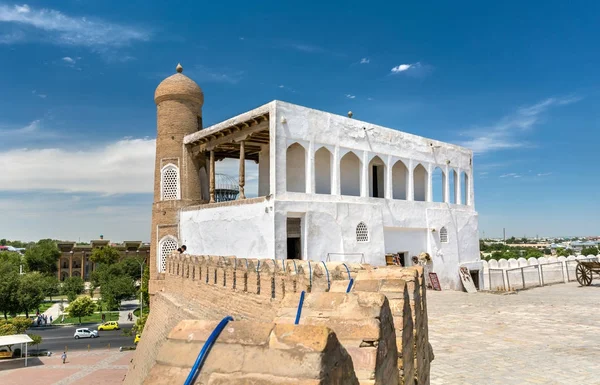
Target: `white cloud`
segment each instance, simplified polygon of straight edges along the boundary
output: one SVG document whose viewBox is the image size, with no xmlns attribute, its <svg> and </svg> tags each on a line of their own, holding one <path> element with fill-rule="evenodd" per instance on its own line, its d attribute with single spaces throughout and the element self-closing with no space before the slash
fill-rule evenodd
<svg viewBox="0 0 600 385">
<path fill-rule="evenodd" d="M 55 148 L 35 149 L 16 149 L 0 152 L 0 169 L 4 170 L 0 187 L 0 191 L 17 191 L 38 190 L 80 192 L 90 192 L 110 194 L 119 193 L 140 193 L 152 191 L 155 144 L 155 140 L 145 139 L 122 140 L 100 147 L 87 150 L 74 148 L 64 149 Z M 22 130 L 36 131 L 37 127 L 34 123 Z"/>
<path fill-rule="evenodd" d="M 363 58 L 360 60 L 360 64 L 368 64 L 370 63 L 370 59 L 368 58 Z"/>
<path fill-rule="evenodd" d="M 392 68 L 391 71 L 393 73 L 398 73 L 406 71 L 410 69 L 413 65 L 414 64 L 402 64 Z"/>
<path fill-rule="evenodd" d="M 286 86 L 282 85 L 279 85 L 278 88 L 283 88 Z"/>
<path fill-rule="evenodd" d="M 243 79 L 244 71 L 235 70 L 231 70 L 225 69 L 215 70 L 202 65 L 197 65 L 189 71 L 187 71 L 187 75 L 191 77 L 199 83 L 207 82 L 222 83 L 236 84 Z"/>
<path fill-rule="evenodd" d="M 540 177 L 552 175 L 552 172 L 549 172 L 545 173 L 538 173 L 537 176 Z"/>
<path fill-rule="evenodd" d="M 578 97 L 571 96 L 562 98 L 549 98 L 530 106 L 519 107 L 515 113 L 505 117 L 495 124 L 487 127 L 483 127 L 472 129 L 461 134 L 471 138 L 458 144 L 472 149 L 474 153 L 482 153 L 499 150 L 513 149 L 522 147 L 531 146 L 531 144 L 522 139 L 521 135 L 526 132 L 532 129 L 542 121 L 544 115 L 550 108 L 567 105 L 582 100 Z"/>
<path fill-rule="evenodd" d="M 355 99 L 356 97 L 355 95 L 347 94 L 345 96 L 350 99 Z"/>
<path fill-rule="evenodd" d="M 153 193 L 154 179 L 155 139 L 123 139 L 99 147 L 88 149 L 73 149 L 73 145 L 67 149 L 54 148 L 34 149 L 16 149 L 0 152 L 0 167 L 3 171 L 0 191 L 46 191 L 76 193 L 121 194 Z M 246 164 L 246 192 L 248 196 L 255 196 L 258 190 L 257 165 L 249 160 Z M 216 171 L 237 178 L 239 167 L 239 161 L 235 159 L 227 159 L 217 163 Z M 24 132 L 35 132 L 38 128 L 38 120 L 20 130 Z"/>
<path fill-rule="evenodd" d="M 500 175 L 500 178 L 508 178 L 506 177 L 518 178 L 522 176 L 516 173 L 508 173 L 506 174 Z"/>
<path fill-rule="evenodd" d="M 41 120 L 35 120 L 24 126 L 19 128 L 15 128 L 7 129 L 0 128 L 0 135 L 9 140 L 12 140 L 21 136 L 29 135 L 34 134 L 38 134 L 40 130 L 41 124 Z M 36 94 L 35 90 L 31 93 Z"/>
<path fill-rule="evenodd" d="M 74 64 L 76 62 L 73 58 L 69 57 L 63 57 L 62 60 L 67 63 Z"/>
<path fill-rule="evenodd" d="M 5 35 L 0 37 L 0 41 L 6 40 L 12 43 L 29 40 L 41 40 L 56 44 L 95 47 L 121 47 L 136 41 L 148 41 L 151 33 L 141 28 L 113 23 L 104 20 L 70 16 L 54 9 L 32 8 L 25 4 L 12 6 L 0 5 L 0 23 L 7 23 L 17 28 L 18 32 L 10 34 L 10 39 Z"/>
</svg>

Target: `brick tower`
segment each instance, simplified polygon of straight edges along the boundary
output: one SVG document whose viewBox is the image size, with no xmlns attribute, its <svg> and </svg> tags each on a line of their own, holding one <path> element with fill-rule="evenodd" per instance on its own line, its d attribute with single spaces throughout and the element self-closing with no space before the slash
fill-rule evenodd
<svg viewBox="0 0 600 385">
<path fill-rule="evenodd" d="M 150 293 L 155 292 L 157 282 L 165 268 L 165 258 L 179 246 L 178 213 L 181 208 L 200 201 L 202 197 L 200 182 L 200 174 L 206 170 L 201 163 L 202 159 L 194 159 L 183 142 L 185 136 L 202 129 L 202 109 L 204 98 L 202 90 L 193 80 L 182 74 L 183 69 L 180 64 L 176 68 L 177 73 L 163 80 L 156 89 L 154 98 L 157 108 L 157 126 L 154 195 L 152 215 L 150 266 Z"/>
</svg>

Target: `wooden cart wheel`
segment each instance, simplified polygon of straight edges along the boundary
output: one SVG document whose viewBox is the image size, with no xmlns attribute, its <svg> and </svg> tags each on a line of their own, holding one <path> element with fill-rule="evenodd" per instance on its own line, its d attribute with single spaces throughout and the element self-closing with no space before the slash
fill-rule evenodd
<svg viewBox="0 0 600 385">
<path fill-rule="evenodd" d="M 576 269 L 576 278 L 579 284 L 583 286 L 587 286 L 591 285 L 592 281 L 592 272 L 586 267 L 580 263 L 578 263 Z"/>
</svg>

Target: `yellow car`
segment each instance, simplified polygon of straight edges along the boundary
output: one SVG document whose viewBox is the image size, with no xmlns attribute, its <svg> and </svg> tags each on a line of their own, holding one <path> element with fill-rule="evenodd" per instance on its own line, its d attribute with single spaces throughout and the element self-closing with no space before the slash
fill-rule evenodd
<svg viewBox="0 0 600 385">
<path fill-rule="evenodd" d="M 98 326 L 98 331 L 117 330 L 119 330 L 119 326 L 118 322 L 114 321 L 110 321 L 102 324 Z"/>
<path fill-rule="evenodd" d="M 141 337 L 141 335 L 140 334 L 136 334 L 134 341 L 134 344 L 136 344 L 140 341 Z"/>
</svg>

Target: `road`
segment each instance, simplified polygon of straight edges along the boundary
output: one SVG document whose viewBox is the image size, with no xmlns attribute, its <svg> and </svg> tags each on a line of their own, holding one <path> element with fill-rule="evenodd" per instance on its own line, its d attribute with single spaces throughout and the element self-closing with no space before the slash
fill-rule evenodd
<svg viewBox="0 0 600 385">
<path fill-rule="evenodd" d="M 89 343 L 91 349 L 107 349 L 109 343 L 112 350 L 114 348 L 118 349 L 121 346 L 134 346 L 133 342 L 134 336 L 122 336 L 122 328 L 130 329 L 133 324 L 120 324 L 121 330 L 103 331 L 99 331 L 99 338 L 74 339 L 74 333 L 77 328 L 82 327 L 86 327 L 92 330 L 97 330 L 98 324 L 88 324 L 80 326 L 51 327 L 41 328 L 34 327 L 29 329 L 27 333 L 40 335 L 42 338 L 42 342 L 39 346 L 40 350 L 52 351 L 55 355 L 63 351 L 67 345 L 69 351 L 82 350 L 87 350 Z M 31 346 L 28 348 L 35 351 L 36 347 Z"/>
</svg>

